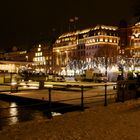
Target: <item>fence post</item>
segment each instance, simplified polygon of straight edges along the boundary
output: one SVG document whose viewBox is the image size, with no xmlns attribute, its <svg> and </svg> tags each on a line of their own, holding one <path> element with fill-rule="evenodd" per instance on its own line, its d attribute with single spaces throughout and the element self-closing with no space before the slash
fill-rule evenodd
<svg viewBox="0 0 140 140">
<path fill-rule="evenodd" d="M 49 114 L 48 118 L 51 119 L 52 119 L 52 112 L 51 99 L 51 87 L 48 88 L 49 96 Z"/>
<path fill-rule="evenodd" d="M 124 94 L 125 90 L 125 82 L 123 82 L 122 85 L 123 89 L 122 90 L 122 102 L 124 102 L 125 98 L 125 94 L 124 96 L 125 92 Z"/>
<path fill-rule="evenodd" d="M 44 82 L 45 81 L 41 80 L 39 82 L 39 89 L 43 89 L 44 87 Z"/>
<path fill-rule="evenodd" d="M 105 99 L 104 106 L 107 106 L 107 85 L 105 83 Z"/>
<path fill-rule="evenodd" d="M 84 111 L 84 101 L 83 88 L 83 84 L 81 87 L 81 110 Z"/>
</svg>

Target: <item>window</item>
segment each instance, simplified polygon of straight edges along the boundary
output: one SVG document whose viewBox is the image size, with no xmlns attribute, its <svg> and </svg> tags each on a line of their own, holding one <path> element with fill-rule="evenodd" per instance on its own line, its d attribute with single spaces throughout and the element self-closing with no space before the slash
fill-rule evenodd
<svg viewBox="0 0 140 140">
<path fill-rule="evenodd" d="M 100 38 L 100 42 L 103 42 L 103 38 Z"/>
<path fill-rule="evenodd" d="M 41 51 L 41 48 L 38 48 L 38 51 Z"/>
<path fill-rule="evenodd" d="M 112 39 L 109 39 L 109 42 L 112 42 Z"/>
<path fill-rule="evenodd" d="M 42 56 L 42 52 L 37 52 L 39 53 L 35 53 L 35 56 Z"/>
<path fill-rule="evenodd" d="M 108 42 L 108 40 L 109 39 L 105 38 L 105 42 Z"/>
</svg>

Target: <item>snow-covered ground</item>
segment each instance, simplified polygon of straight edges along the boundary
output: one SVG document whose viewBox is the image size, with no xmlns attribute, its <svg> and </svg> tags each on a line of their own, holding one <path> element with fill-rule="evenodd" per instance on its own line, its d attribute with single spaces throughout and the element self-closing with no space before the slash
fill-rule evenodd
<svg viewBox="0 0 140 140">
<path fill-rule="evenodd" d="M 96 105 L 90 108 L 85 110 L 84 112 L 80 111 L 73 112 L 67 113 L 63 115 L 59 115 L 50 120 L 41 120 L 43 119 L 27 122 L 25 122 L 9 126 L 4 127 L 0 132 L 0 140 L 140 140 L 140 99 L 136 100 L 133 100 L 127 101 L 123 103 L 117 103 L 109 104 L 106 108 L 102 105 Z"/>
</svg>

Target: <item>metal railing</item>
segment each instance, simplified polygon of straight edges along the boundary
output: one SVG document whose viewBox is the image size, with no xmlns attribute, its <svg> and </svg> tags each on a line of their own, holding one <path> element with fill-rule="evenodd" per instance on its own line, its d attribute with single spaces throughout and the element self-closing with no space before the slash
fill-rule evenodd
<svg viewBox="0 0 140 140">
<path fill-rule="evenodd" d="M 113 92 L 112 94 L 108 94 L 108 89 L 107 91 L 108 86 L 116 86 L 116 83 L 109 83 L 93 84 L 73 83 L 69 84 L 71 83 L 66 84 L 64 83 L 59 84 L 60 85 L 67 89 L 67 87 L 74 88 L 72 87 L 80 89 L 78 91 L 80 94 L 80 96 L 75 98 L 68 99 L 62 100 L 53 101 L 52 95 L 53 93 L 53 89 L 54 91 L 57 85 L 58 87 L 58 82 L 57 84 L 54 84 L 50 83 L 50 84 L 45 86 L 45 88 L 48 92 L 48 101 L 42 103 L 30 104 L 31 105 L 17 106 L 20 108 L 28 107 L 33 106 L 43 105 L 47 104 L 46 110 L 48 113 L 48 117 L 49 119 L 53 118 L 53 116 L 52 112 L 56 111 L 60 112 L 60 110 L 69 108 L 73 107 L 77 107 L 72 104 L 68 106 L 67 106 L 66 102 L 68 103 L 70 101 L 78 100 L 80 101 L 79 106 L 78 104 L 80 110 L 83 111 L 84 111 L 85 107 L 86 106 L 84 105 L 89 103 L 86 103 L 86 99 L 92 99 L 98 97 L 102 97 L 103 103 L 104 101 L 104 106 L 107 106 L 108 104 L 108 96 L 112 96 L 113 94 L 113 97 L 115 96 L 116 92 Z M 85 96 L 85 94 L 84 92 L 86 88 L 92 88 L 97 86 L 104 87 L 104 93 L 101 95 L 95 95 Z M 58 104 L 64 102 L 66 103 L 61 106 L 59 106 L 54 108 L 52 105 L 54 102 Z M 8 108 L 0 108 L 1 109 L 10 109 Z M 8 118 L 8 116 L 6 116 L 4 117 L 2 118 Z M 9 116 L 10 117 L 17 117 L 15 116 Z M 13 95 L 16 96 L 16 94 Z M 18 92 L 17 90 L 16 92 Z M 0 119 L 2 119 L 1 117 Z"/>
</svg>

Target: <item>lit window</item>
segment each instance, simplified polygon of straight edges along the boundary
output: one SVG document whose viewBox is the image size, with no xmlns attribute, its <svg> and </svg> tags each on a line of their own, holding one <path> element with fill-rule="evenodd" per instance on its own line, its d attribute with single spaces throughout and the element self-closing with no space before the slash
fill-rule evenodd
<svg viewBox="0 0 140 140">
<path fill-rule="evenodd" d="M 103 42 L 103 38 L 100 38 L 100 42 Z"/>
<path fill-rule="evenodd" d="M 134 36 L 131 36 L 131 39 L 134 39 Z"/>
<path fill-rule="evenodd" d="M 38 48 L 38 51 L 41 51 L 41 48 Z"/>
<path fill-rule="evenodd" d="M 37 61 L 37 58 L 34 58 L 34 61 Z"/>
<path fill-rule="evenodd" d="M 112 42 L 112 39 L 110 39 L 109 42 Z"/>
<path fill-rule="evenodd" d="M 106 37 L 105 42 L 108 42 L 108 39 Z"/>
<path fill-rule="evenodd" d="M 116 43 L 116 40 L 114 40 L 114 43 Z"/>
<path fill-rule="evenodd" d="M 65 41 L 69 41 L 69 38 L 65 38 Z"/>
</svg>

